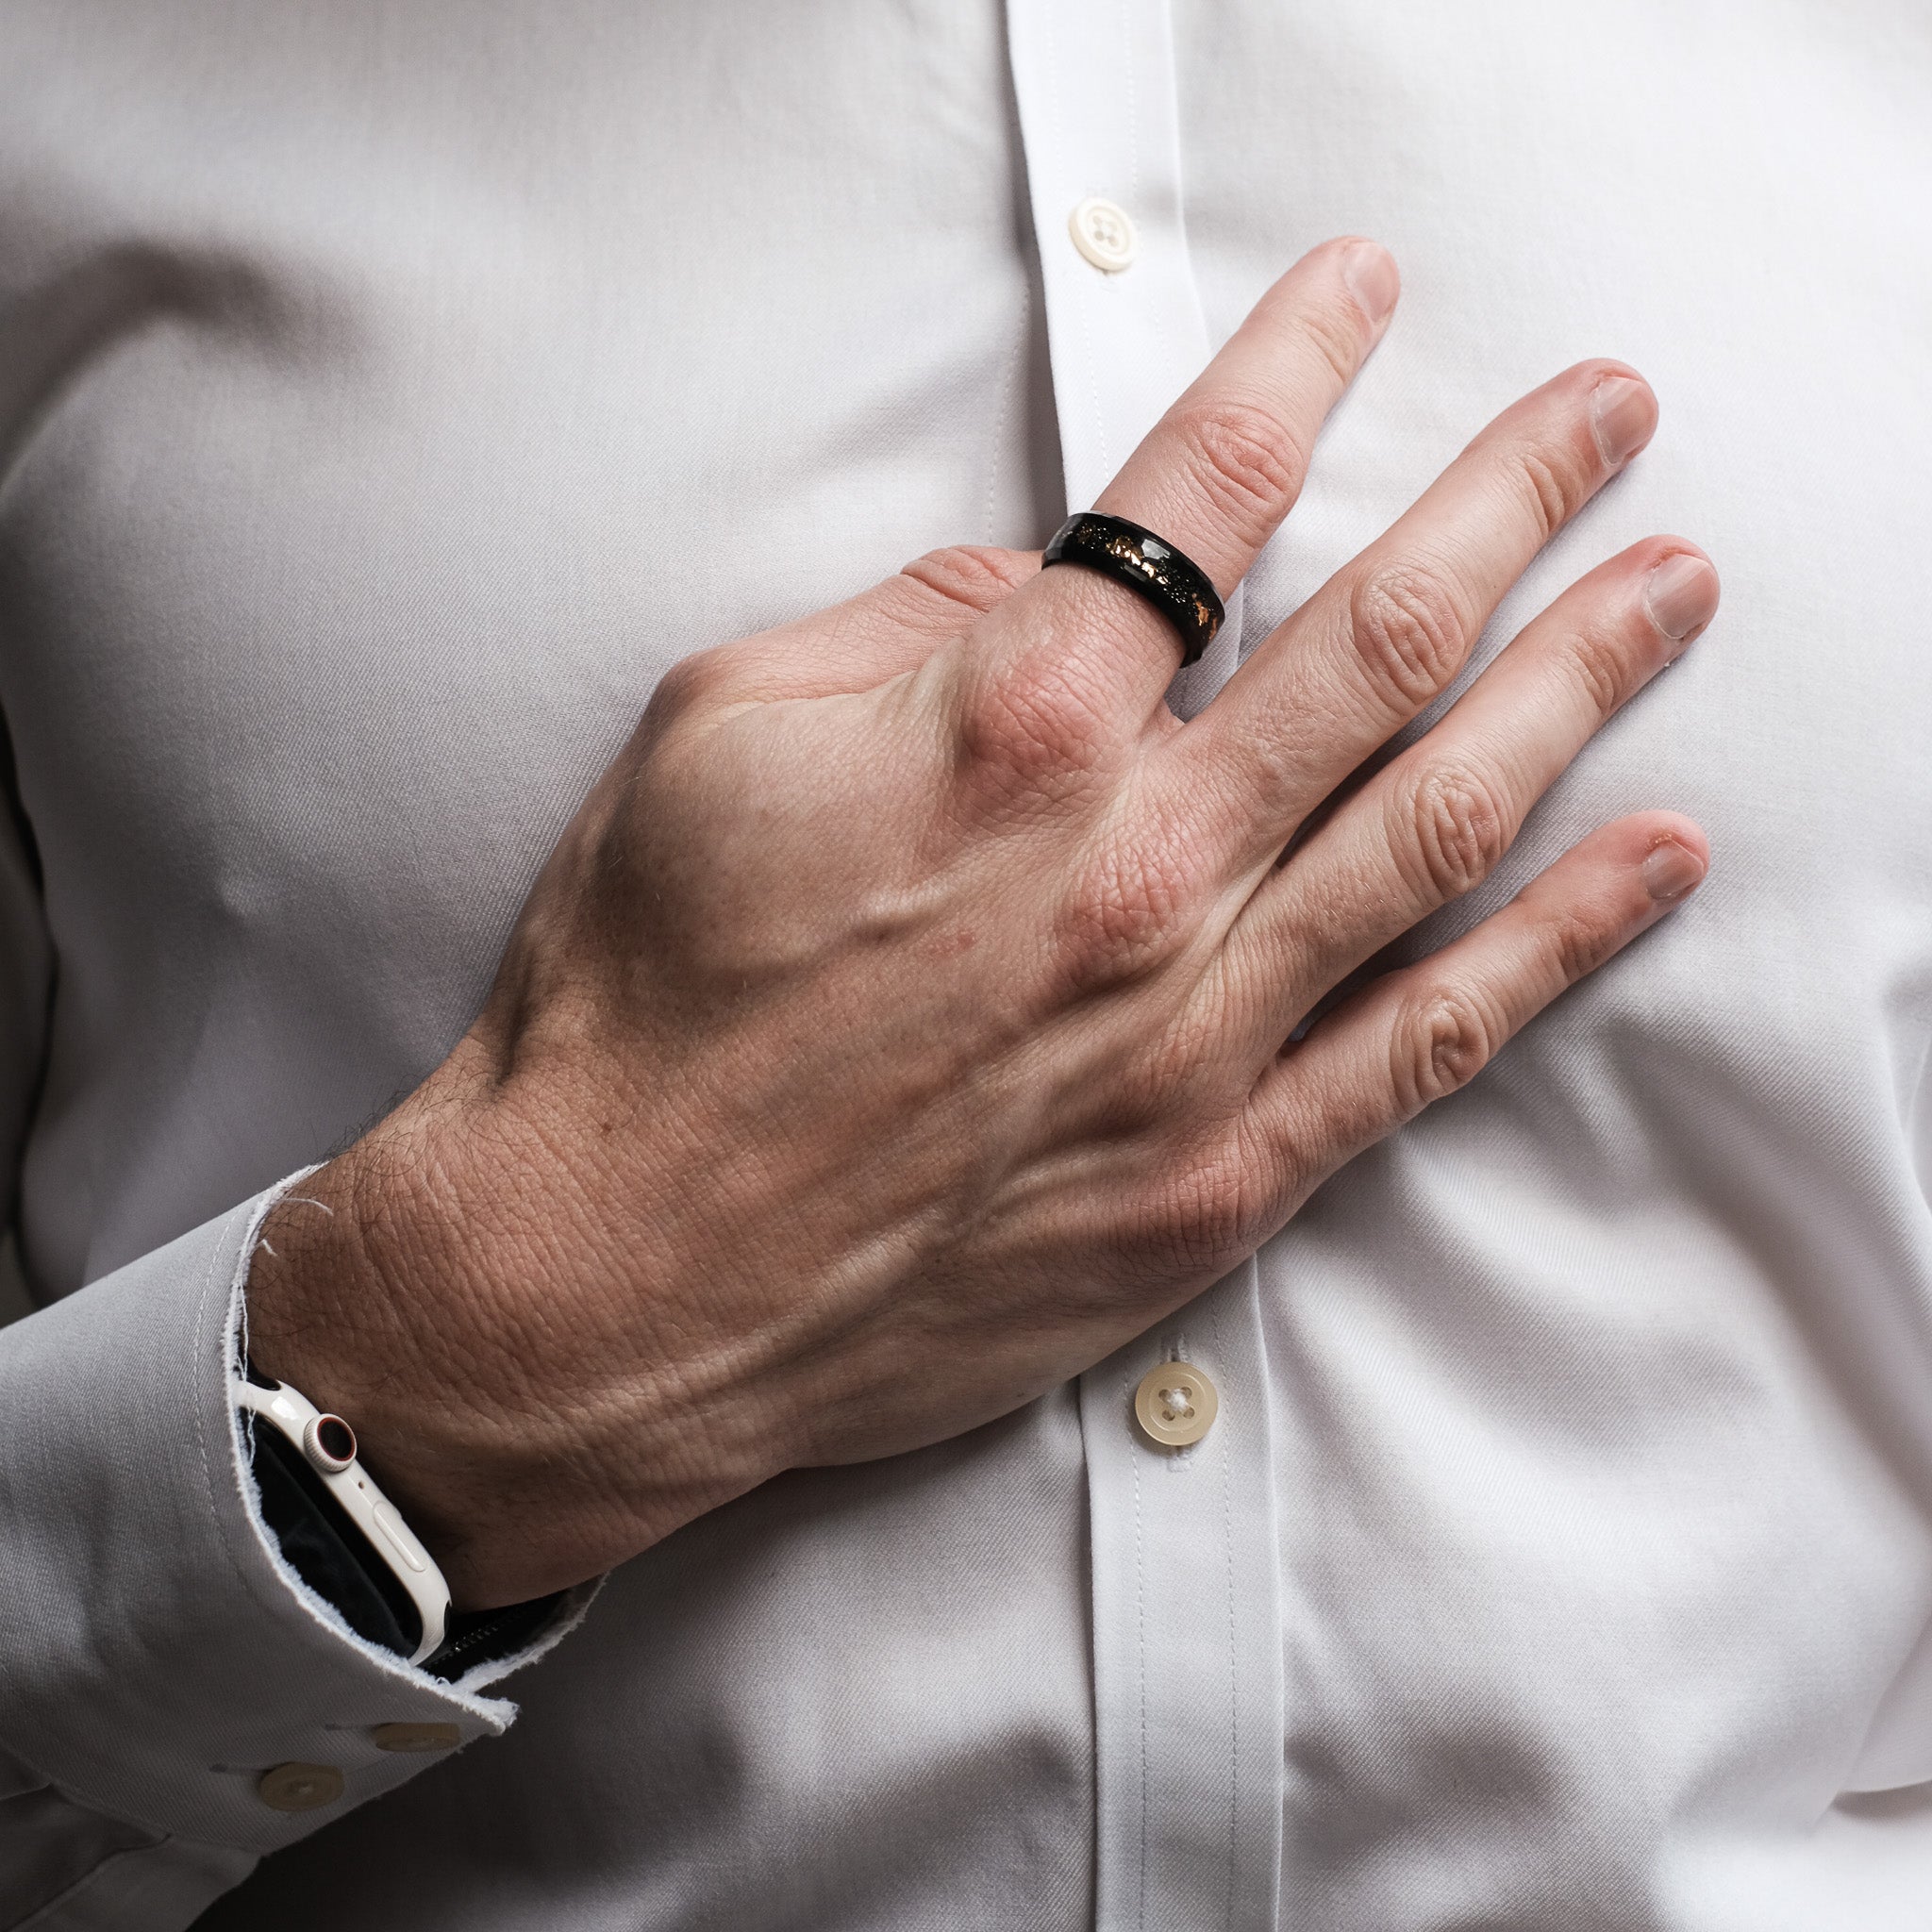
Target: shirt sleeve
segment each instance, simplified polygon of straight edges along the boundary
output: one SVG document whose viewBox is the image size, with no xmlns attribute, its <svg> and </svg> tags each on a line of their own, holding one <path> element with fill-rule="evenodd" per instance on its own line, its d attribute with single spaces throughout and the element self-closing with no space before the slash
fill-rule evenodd
<svg viewBox="0 0 1932 1932">
<path fill-rule="evenodd" d="M 247 1270 L 260 1223 L 285 1183 L 0 1331 L 0 1928 L 55 1932 L 164 1932 L 187 1926 L 259 1859 L 512 1721 L 515 1707 L 486 1688 L 540 1655 L 577 1622 L 590 1591 L 574 1591 L 535 1641 L 447 1684 L 354 1635 L 339 1613 L 302 1585 L 262 1523 L 231 1393 L 230 1369 Z M 16 1176 L 42 1053 L 50 958 L 31 840 L 9 812 L 0 812 L 0 1175 Z"/>
<path fill-rule="evenodd" d="M 0 1333 L 0 1924 L 46 1932 L 114 1927 L 151 1932 L 186 1924 L 265 1855 L 407 1780 L 441 1755 L 425 1738 L 452 1748 L 502 1732 L 515 1708 L 485 1687 L 549 1648 L 579 1617 L 589 1592 L 576 1591 L 537 1642 L 446 1685 L 358 1638 L 289 1571 L 258 1520 L 230 1392 L 229 1363 L 248 1258 L 279 1186 Z"/>
</svg>

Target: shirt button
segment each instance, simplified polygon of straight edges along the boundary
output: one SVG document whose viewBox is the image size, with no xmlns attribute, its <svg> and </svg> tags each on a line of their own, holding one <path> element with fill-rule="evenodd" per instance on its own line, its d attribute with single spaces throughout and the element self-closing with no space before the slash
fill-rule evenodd
<svg viewBox="0 0 1932 1932">
<path fill-rule="evenodd" d="M 258 1795 L 264 1804 L 282 1812 L 300 1812 L 329 1805 L 341 1797 L 345 1786 L 342 1773 L 334 1766 L 291 1761 L 266 1771 L 258 1782 Z"/>
<path fill-rule="evenodd" d="M 1136 1391 L 1134 1405 L 1137 1421 L 1147 1440 L 1160 1447 L 1183 1447 L 1200 1441 L 1210 1429 L 1218 1414 L 1219 1393 L 1210 1378 L 1194 1363 L 1173 1361 L 1162 1363 L 1142 1378 Z"/>
<path fill-rule="evenodd" d="M 416 1753 L 453 1749 L 462 1741 L 458 1725 L 447 1723 L 393 1722 L 374 1726 L 370 1735 L 378 1749 L 393 1753 Z"/>
<path fill-rule="evenodd" d="M 1117 205 L 1102 197 L 1089 197 L 1076 204 L 1069 219 L 1070 235 L 1083 258 L 1102 271 L 1112 274 L 1126 270 L 1138 256 L 1138 235 L 1131 218 Z"/>
</svg>

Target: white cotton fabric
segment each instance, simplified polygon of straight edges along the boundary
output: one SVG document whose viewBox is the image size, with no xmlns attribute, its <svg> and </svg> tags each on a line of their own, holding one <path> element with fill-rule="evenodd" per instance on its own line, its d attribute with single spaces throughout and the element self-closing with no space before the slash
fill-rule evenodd
<svg viewBox="0 0 1932 1932">
<path fill-rule="evenodd" d="M 756 0 L 423 0 L 377 9 L 275 0 L 17 0 L 0 15 L 0 689 L 26 837 L 0 846 L 0 1124 L 38 1312 L 0 1333 L 0 1927 L 603 1932 L 603 1928 L 1291 1927 L 1300 1932 L 1924 1932 L 1932 1890 L 1932 1261 L 1924 1064 L 1932 1024 L 1932 21 L 1913 0 L 1290 5 L 1241 0 L 1009 1 Z M 1667 803 L 1710 828 L 1713 874 L 1694 901 L 1527 1030 L 1479 1082 L 1345 1172 L 1257 1259 L 1144 1341 L 1025 1412 L 914 1457 L 783 1477 L 621 1569 L 575 1632 L 503 1684 L 449 1690 L 359 1646 L 280 1570 L 251 1522 L 223 1387 L 226 1328 L 259 1201 L 420 1079 L 468 1024 L 534 870 L 662 672 L 688 651 L 815 608 L 946 541 L 1037 543 L 1104 475 L 1281 266 L 1351 229 L 1394 248 L 1407 288 L 1393 329 L 1324 437 L 1303 505 L 1252 575 L 1231 648 L 1174 693 L 1186 710 L 1517 393 L 1587 354 L 1627 357 L 1661 395 L 1657 442 L 1532 568 L 1485 641 L 1486 657 L 1566 582 L 1636 537 L 1674 528 L 1713 553 L 1726 599 L 1709 636 L 1608 728 L 1535 816 L 1499 878 L 1415 939 L 1439 943 L 1604 817 Z M 1129 1433 L 1126 1391 L 1169 1351 L 1207 1366 L 1224 1398 L 1210 1437 L 1172 1458 Z M 1091 192 L 1135 216 L 1141 258 L 1106 279 L 1073 250 L 1065 214 Z M 261 1770 L 291 1758 L 342 1767 L 341 1806 L 287 1817 L 253 1797 Z M 457 1721 L 467 1748 L 440 1761 L 377 1752 L 372 1724 Z"/>
</svg>

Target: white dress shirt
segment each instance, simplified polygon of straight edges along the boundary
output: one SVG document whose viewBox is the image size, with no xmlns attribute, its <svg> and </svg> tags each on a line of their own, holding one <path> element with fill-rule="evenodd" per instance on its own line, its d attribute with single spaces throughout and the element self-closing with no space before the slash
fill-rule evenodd
<svg viewBox="0 0 1932 1932">
<path fill-rule="evenodd" d="M 13 0 L 0 14 L 0 683 L 23 834 L 0 847 L 0 1126 L 37 1312 L 0 1332 L 0 1926 L 47 1932 L 307 1932 L 1290 1927 L 1298 1932 L 1923 1932 L 1932 1922 L 1932 18 L 1920 0 L 413 0 L 321 7 L 300 0 Z M 237 1457 L 225 1357 L 263 1191 L 350 1137 L 441 1059 L 473 1015 L 535 869 L 663 671 L 686 652 L 820 607 L 947 541 L 1036 543 L 1098 487 L 1269 280 L 1307 245 L 1353 230 L 1391 245 L 1407 293 L 1218 650 L 1174 693 L 1187 709 L 1515 395 L 1586 354 L 1627 357 L 1660 393 L 1657 440 L 1524 577 L 1485 650 L 1599 558 L 1658 529 L 1705 544 L 1726 582 L 1712 633 L 1584 754 L 1493 882 L 1415 937 L 1438 944 L 1598 821 L 1656 803 L 1708 826 L 1715 865 L 1698 899 L 1532 1025 L 1480 1081 L 1346 1170 L 1253 1263 L 1069 1390 L 922 1455 L 782 1477 L 627 1564 L 541 1657 L 447 1688 L 359 1643 L 278 1562 Z M 1179 1455 L 1135 1433 L 1130 1391 L 1169 1355 L 1212 1375 L 1220 1417 Z M 1093 196 L 1132 225 L 1126 266 L 1096 267 L 1069 221 Z M 394 1724 L 455 1725 L 461 1751 L 396 1752 Z"/>
</svg>

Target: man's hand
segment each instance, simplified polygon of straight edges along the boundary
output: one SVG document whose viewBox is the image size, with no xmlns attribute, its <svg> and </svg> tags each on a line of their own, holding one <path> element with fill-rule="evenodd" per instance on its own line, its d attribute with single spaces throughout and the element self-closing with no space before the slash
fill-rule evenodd
<svg viewBox="0 0 1932 1932">
<path fill-rule="evenodd" d="M 417 1093 L 301 1191 L 333 1211 L 284 1203 L 249 1287 L 255 1359 L 355 1421 L 374 1466 L 473 1607 L 525 1598 L 593 1574 L 789 1466 L 876 1458 L 953 1435 L 1024 1404 L 1153 1324 L 1257 1247 L 1338 1165 L 1472 1076 L 1527 1018 L 1658 917 L 1703 876 L 1706 841 L 1685 819 L 1651 812 L 1600 829 L 1486 923 L 1420 964 L 1376 978 L 1289 1042 L 1332 988 L 1498 862 L 1533 802 L 1607 718 L 1709 620 L 1718 584 L 1702 554 L 1675 539 L 1648 540 L 1591 572 L 1530 625 L 1425 738 L 1359 784 L 1350 776 L 1454 678 L 1498 601 L 1551 535 L 1651 434 L 1655 403 L 1627 369 L 1593 362 L 1561 375 L 1499 417 L 1397 524 L 1283 625 L 1192 723 L 1166 708 L 1177 641 L 1157 613 L 1105 577 L 1007 551 L 944 550 L 832 611 L 691 658 L 658 687 L 633 739 L 579 809 L 527 900 L 482 1017 Z M 1378 335 L 1396 292 L 1393 264 L 1371 243 L 1321 247 L 1283 278 L 1128 462 L 1097 507 L 1151 526 L 1231 589 L 1293 504 L 1322 422 Z"/>
</svg>

